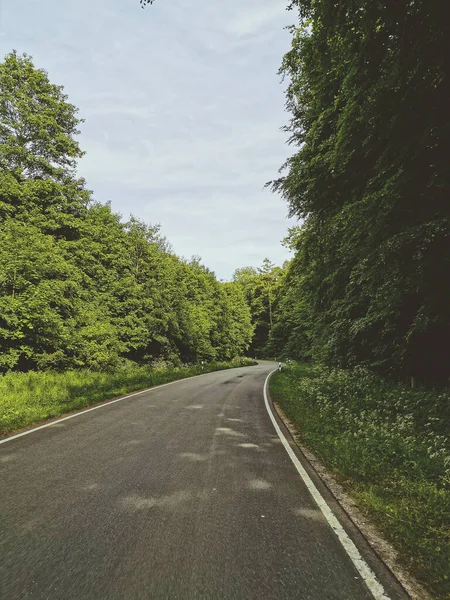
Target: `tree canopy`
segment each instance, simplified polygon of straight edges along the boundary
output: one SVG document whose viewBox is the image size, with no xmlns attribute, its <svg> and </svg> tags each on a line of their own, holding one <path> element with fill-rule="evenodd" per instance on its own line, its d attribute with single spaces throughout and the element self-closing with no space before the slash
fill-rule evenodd
<svg viewBox="0 0 450 600">
<path fill-rule="evenodd" d="M 280 72 L 288 79 L 287 105 L 291 120 L 286 128 L 296 152 L 286 161 L 282 176 L 271 184 L 274 191 L 281 192 L 292 212 L 304 222 L 294 241 L 296 255 L 288 273 L 270 344 L 303 357 L 319 356 L 329 364 L 343 366 L 364 364 L 393 377 L 411 376 L 427 382 L 445 382 L 450 374 L 450 218 L 448 157 L 450 153 L 448 102 L 450 89 L 446 63 L 449 28 L 445 1 L 402 0 L 387 3 L 369 0 L 298 0 L 291 4 L 299 10 L 300 25 L 292 29 L 292 48 L 285 56 Z"/>
<path fill-rule="evenodd" d="M 185 261 L 175 255 L 157 226 L 149 225 L 132 216 L 126 223 L 107 206 L 94 201 L 83 180 L 77 176 L 76 161 L 83 154 L 76 139 L 80 122 L 76 108 L 68 102 L 62 88 L 51 83 L 46 72 L 35 68 L 30 57 L 12 52 L 0 65 L 0 371 L 49 368 L 88 367 L 95 369 L 114 368 L 125 361 L 146 362 L 163 359 L 173 363 L 228 359 L 246 352 L 253 332 L 250 310 L 238 283 L 222 283 L 198 260 Z"/>
<path fill-rule="evenodd" d="M 284 280 L 286 264 L 283 268 L 274 265 L 267 257 L 259 268 L 247 267 L 236 269 L 232 280 L 240 286 L 251 312 L 254 333 L 249 351 L 253 355 L 261 357 L 267 354 L 267 344 L 277 306 L 278 296 Z"/>
</svg>

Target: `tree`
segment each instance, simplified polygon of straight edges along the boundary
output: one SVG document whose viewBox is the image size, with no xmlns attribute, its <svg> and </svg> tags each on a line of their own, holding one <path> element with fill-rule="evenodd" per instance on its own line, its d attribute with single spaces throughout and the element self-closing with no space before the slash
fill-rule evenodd
<svg viewBox="0 0 450 600">
<path fill-rule="evenodd" d="M 449 376 L 450 352 L 450 286 L 442 284 L 450 265 L 450 218 L 448 169 L 444 158 L 450 153 L 449 118 L 446 106 L 449 90 L 445 59 L 449 28 L 443 1 L 432 3 L 401 1 L 389 4 L 362 0 L 356 3 L 323 0 L 313 1 L 292 2 L 300 11 L 300 26 L 293 29 L 292 49 L 285 55 L 281 71 L 288 78 L 287 107 L 292 116 L 287 128 L 298 151 L 286 161 L 284 175 L 273 183 L 273 190 L 282 192 L 293 214 L 305 220 L 296 263 L 304 299 L 311 311 L 311 348 L 331 364 L 346 366 L 365 364 L 393 377 L 413 376 L 425 382 L 445 382 Z"/>
<path fill-rule="evenodd" d="M 249 348 L 253 336 L 254 328 L 251 321 L 251 311 L 246 301 L 242 287 L 235 282 L 226 282 L 221 285 L 222 304 L 221 317 L 219 324 L 219 328 L 221 339 L 220 343 L 221 351 L 221 358 L 226 360 L 238 356 L 243 355 Z"/>
<path fill-rule="evenodd" d="M 68 238 L 78 235 L 79 217 L 84 214 L 91 196 L 84 186 L 84 179 L 76 179 L 76 159 L 83 155 L 75 138 L 81 120 L 77 118 L 77 109 L 67 101 L 61 87 L 50 83 L 46 71 L 35 69 L 30 57 L 11 52 L 0 65 L 0 215 L 25 222 L 31 220 L 44 231 Z"/>
<path fill-rule="evenodd" d="M 89 194 L 84 188 L 84 180 L 76 180 L 75 161 L 82 154 L 74 137 L 77 133 L 78 120 L 75 107 L 67 103 L 61 88 L 50 83 L 46 73 L 35 69 L 30 57 L 12 52 L 0 66 L 0 212 L 2 219 L 0 234 L 2 241 L 1 259 L 3 271 L 0 301 L 3 307 L 0 334 L 0 341 L 3 357 L 0 369 L 19 367 L 23 369 L 39 366 L 66 366 L 70 361 L 68 348 L 74 339 L 74 325 L 80 312 L 83 290 L 82 275 L 70 259 L 66 243 L 79 237 L 81 224 L 89 202 Z"/>
<path fill-rule="evenodd" d="M 64 257 L 57 249 L 53 237 L 43 234 L 35 227 L 14 222 L 9 220 L 0 228 L 0 336 L 1 347 L 0 360 L 0 369 L 22 368 L 61 361 L 62 355 L 58 351 L 60 347 L 70 336 L 70 321 L 73 317 L 73 293 L 77 294 L 76 283 L 77 277 Z"/>
<path fill-rule="evenodd" d="M 78 126 L 82 121 L 76 117 L 77 109 L 66 101 L 68 97 L 62 93 L 62 87 L 51 84 L 45 71 L 35 69 L 31 57 L 25 54 L 20 56 L 13 50 L 0 65 L 0 113 L 1 117 L 0 132 L 0 169 L 17 172 L 30 177 L 51 178 L 65 181 L 69 175 L 74 174 L 77 159 L 83 155 L 74 137 L 78 132 Z"/>
<path fill-rule="evenodd" d="M 252 332 L 248 308 L 240 288 L 219 283 L 213 274 L 197 260 L 184 261 L 176 257 L 157 226 L 148 225 L 131 216 L 126 223 L 106 205 L 92 202 L 83 180 L 76 177 L 76 159 L 83 155 L 75 138 L 78 131 L 77 109 L 69 103 L 61 88 L 50 83 L 45 72 L 34 68 L 30 57 L 12 52 L 0 67 L 0 370 L 87 367 L 94 369 L 112 369 L 127 361 L 146 363 L 161 359 L 173 363 L 231 358 L 248 348 Z"/>
<path fill-rule="evenodd" d="M 265 355 L 266 345 L 273 322 L 273 313 L 275 309 L 279 290 L 282 284 L 285 273 L 285 269 L 275 266 L 267 257 L 260 268 L 244 267 L 236 270 L 233 276 L 233 281 L 239 284 L 242 288 L 245 297 L 250 308 L 254 330 L 253 340 L 249 351 L 254 354 Z"/>
</svg>

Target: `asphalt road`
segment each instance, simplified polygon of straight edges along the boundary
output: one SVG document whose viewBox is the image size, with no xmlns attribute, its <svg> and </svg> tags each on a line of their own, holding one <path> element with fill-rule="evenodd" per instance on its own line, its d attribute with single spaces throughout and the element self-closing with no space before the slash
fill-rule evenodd
<svg viewBox="0 0 450 600">
<path fill-rule="evenodd" d="M 275 431 L 264 404 L 262 389 L 267 374 L 275 364 L 263 363 L 258 366 L 213 373 L 150 391 L 54 425 L 0 445 L 0 596 L 1 600 L 31 599 L 209 599 L 265 599 L 364 600 L 373 598 L 339 541 L 312 498 Z"/>
</svg>

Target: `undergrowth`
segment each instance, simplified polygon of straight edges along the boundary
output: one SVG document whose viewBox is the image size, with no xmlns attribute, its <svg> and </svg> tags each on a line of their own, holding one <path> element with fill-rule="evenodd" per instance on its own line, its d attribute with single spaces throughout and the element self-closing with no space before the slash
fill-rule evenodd
<svg viewBox="0 0 450 600">
<path fill-rule="evenodd" d="M 450 390 L 433 391 L 421 389 L 409 389 L 402 385 L 390 383 L 364 369 L 328 371 L 322 368 L 303 364 L 294 364 L 272 377 L 270 386 L 272 397 L 296 426 L 302 439 L 335 473 L 363 510 L 369 513 L 398 550 L 400 560 L 431 592 L 434 599 L 450 599 L 450 467 L 449 426 Z"/>
</svg>

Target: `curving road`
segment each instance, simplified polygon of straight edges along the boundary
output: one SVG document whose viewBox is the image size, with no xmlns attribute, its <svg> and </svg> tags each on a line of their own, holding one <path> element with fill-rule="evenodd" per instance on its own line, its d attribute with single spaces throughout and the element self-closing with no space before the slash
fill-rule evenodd
<svg viewBox="0 0 450 600">
<path fill-rule="evenodd" d="M 195 600 L 270 599 L 363 600 L 374 598 L 309 492 L 275 430 L 264 403 L 263 384 L 275 364 L 266 362 L 257 366 L 213 373 L 155 389 L 0 444 L 0 596 L 1 600 L 29 599 L 170 599 Z M 408 598 L 341 513 L 340 519 L 384 587 L 387 599 L 396 600 Z"/>
</svg>

